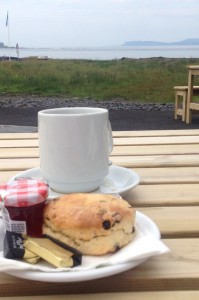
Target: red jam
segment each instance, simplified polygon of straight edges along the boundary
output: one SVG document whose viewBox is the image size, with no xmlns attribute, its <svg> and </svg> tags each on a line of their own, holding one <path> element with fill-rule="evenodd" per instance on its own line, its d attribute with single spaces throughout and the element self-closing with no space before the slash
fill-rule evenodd
<svg viewBox="0 0 199 300">
<path fill-rule="evenodd" d="M 21 180 L 16 180 L 9 183 L 0 187 L 0 191 L 3 191 L 2 196 L 3 203 L 2 208 L 2 214 L 5 227 L 5 230 L 28 235 L 34 237 L 41 237 L 42 233 L 43 217 L 43 212 L 45 204 L 48 194 L 48 186 L 43 182 L 39 180 L 35 179 L 23 179 Z"/>
<path fill-rule="evenodd" d="M 45 205 L 45 201 L 39 203 L 27 206 L 18 207 L 10 206 L 5 206 L 9 214 L 11 220 L 14 221 L 25 221 L 26 223 L 26 231 L 27 235 L 34 237 L 41 237 L 42 235 L 43 214 L 43 210 Z M 19 231 L 21 230 L 17 230 L 15 231 Z M 16 230 L 11 230 L 14 231 Z"/>
</svg>

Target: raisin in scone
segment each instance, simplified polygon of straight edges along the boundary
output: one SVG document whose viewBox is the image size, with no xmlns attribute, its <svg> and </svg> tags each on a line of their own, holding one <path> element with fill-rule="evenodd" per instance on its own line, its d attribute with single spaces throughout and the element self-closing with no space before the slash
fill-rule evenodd
<svg viewBox="0 0 199 300">
<path fill-rule="evenodd" d="M 79 193 L 77 194 L 68 194 L 55 199 L 48 202 L 44 210 L 44 216 L 43 233 L 63 242 L 87 255 L 100 255 L 115 251 L 128 244 L 133 238 L 134 233 L 135 209 L 126 201 L 115 196 L 106 194 L 97 194 Z"/>
</svg>

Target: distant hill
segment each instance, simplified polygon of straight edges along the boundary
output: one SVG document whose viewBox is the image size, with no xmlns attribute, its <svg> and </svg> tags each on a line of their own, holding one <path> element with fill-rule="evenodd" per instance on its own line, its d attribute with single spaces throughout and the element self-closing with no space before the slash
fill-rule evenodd
<svg viewBox="0 0 199 300">
<path fill-rule="evenodd" d="M 166 42 L 150 41 L 127 41 L 121 46 L 165 46 L 186 45 L 199 45 L 199 38 L 194 38 L 192 39 L 187 39 L 177 42 L 169 42 L 171 43 Z"/>
</svg>

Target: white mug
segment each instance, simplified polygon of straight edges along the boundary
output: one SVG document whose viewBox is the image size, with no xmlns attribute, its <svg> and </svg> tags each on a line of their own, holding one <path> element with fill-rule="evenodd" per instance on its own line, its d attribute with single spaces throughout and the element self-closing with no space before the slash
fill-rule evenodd
<svg viewBox="0 0 199 300">
<path fill-rule="evenodd" d="M 107 109 L 83 107 L 72 107 L 70 108 L 59 108 L 43 110 L 38 112 L 38 127 L 39 137 L 40 159 L 40 166 L 43 177 L 54 191 L 61 193 L 90 192 L 96 190 L 100 185 L 104 177 L 108 174 L 109 168 L 109 155 L 112 151 L 113 145 L 112 133 Z"/>
</svg>

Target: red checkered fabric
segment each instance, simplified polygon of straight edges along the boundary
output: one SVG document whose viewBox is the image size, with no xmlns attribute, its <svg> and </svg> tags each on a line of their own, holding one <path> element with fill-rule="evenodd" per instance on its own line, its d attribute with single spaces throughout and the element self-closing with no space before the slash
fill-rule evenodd
<svg viewBox="0 0 199 300">
<path fill-rule="evenodd" d="M 48 194 L 48 188 L 47 184 L 42 181 L 35 179 L 19 179 L 10 182 L 6 184 L 0 186 L 0 200 L 4 202 L 4 205 L 8 206 L 12 206 L 19 207 L 27 206 L 39 203 L 47 198 Z"/>
</svg>

